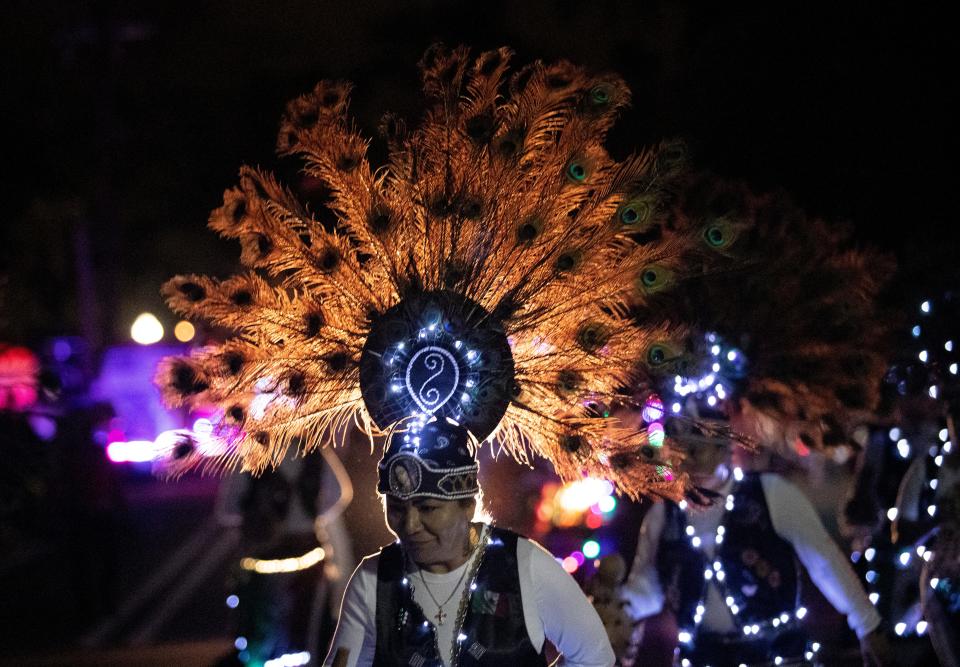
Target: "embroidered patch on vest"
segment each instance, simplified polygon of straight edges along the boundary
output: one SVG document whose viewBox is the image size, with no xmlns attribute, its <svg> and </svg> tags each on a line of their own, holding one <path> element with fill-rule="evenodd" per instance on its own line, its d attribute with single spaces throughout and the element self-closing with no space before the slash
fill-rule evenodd
<svg viewBox="0 0 960 667">
<path fill-rule="evenodd" d="M 468 648 L 468 653 L 475 659 L 479 661 L 487 649 L 477 642 L 473 642 L 469 649 Z"/>
</svg>

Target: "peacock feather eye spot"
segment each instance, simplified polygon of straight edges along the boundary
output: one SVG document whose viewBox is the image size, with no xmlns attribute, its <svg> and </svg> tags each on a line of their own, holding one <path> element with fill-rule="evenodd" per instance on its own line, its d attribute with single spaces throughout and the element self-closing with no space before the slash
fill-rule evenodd
<svg viewBox="0 0 960 667">
<path fill-rule="evenodd" d="M 582 381 L 580 374 L 575 371 L 569 370 L 563 370 L 558 375 L 558 385 L 562 392 L 569 393 L 577 390 L 579 387 Z"/>
<path fill-rule="evenodd" d="M 185 363 L 179 363 L 173 369 L 170 385 L 182 396 L 186 396 L 201 393 L 207 389 L 209 385 L 199 378 L 195 370 L 189 365 Z"/>
<path fill-rule="evenodd" d="M 648 351 L 648 361 L 654 365 L 662 365 L 666 360 L 666 350 L 661 346 L 655 345 Z"/>
<path fill-rule="evenodd" d="M 725 236 L 722 228 L 718 226 L 710 226 L 705 232 L 705 238 L 710 245 L 715 247 L 719 247 L 723 245 L 725 240 Z"/>
<path fill-rule="evenodd" d="M 247 211 L 246 199 L 239 199 L 234 206 L 232 212 L 232 219 L 235 224 L 239 224 L 245 216 Z"/>
<path fill-rule="evenodd" d="M 561 271 L 569 271 L 573 269 L 575 265 L 575 258 L 571 254 L 567 253 L 560 256 L 557 260 L 556 264 L 556 268 Z"/>
<path fill-rule="evenodd" d="M 299 124 L 305 128 L 311 128 L 319 121 L 319 115 L 316 109 L 310 109 L 299 115 Z"/>
<path fill-rule="evenodd" d="M 334 248 L 328 248 L 321 256 L 319 262 L 320 269 L 327 273 L 332 272 L 338 267 L 341 258 L 339 252 Z"/>
<path fill-rule="evenodd" d="M 498 52 L 493 52 L 485 58 L 478 71 L 483 76 L 490 76 L 502 62 L 502 55 Z"/>
<path fill-rule="evenodd" d="M 171 454 L 172 458 L 176 460 L 181 460 L 192 454 L 195 449 L 195 445 L 192 439 L 184 437 L 178 440 L 172 449 Z"/>
<path fill-rule="evenodd" d="M 224 363 L 230 375 L 237 375 L 242 369 L 244 362 L 244 358 L 238 352 L 230 352 L 224 355 Z"/>
<path fill-rule="evenodd" d="M 287 394 L 294 397 L 299 397 L 306 393 L 306 377 L 303 373 L 297 372 L 293 372 L 287 379 Z"/>
<path fill-rule="evenodd" d="M 360 163 L 360 159 L 357 155 L 348 154 L 340 157 L 337 163 L 337 167 L 340 171 L 347 172 L 352 171 L 358 167 Z"/>
<path fill-rule="evenodd" d="M 348 354 L 344 352 L 336 352 L 326 356 L 324 360 L 330 370 L 334 372 L 340 372 L 345 370 L 350 360 L 350 358 Z"/>
<path fill-rule="evenodd" d="M 203 300 L 206 296 L 206 292 L 204 288 L 198 284 L 193 282 L 186 282 L 179 285 L 178 290 L 190 301 L 195 303 Z"/>
<path fill-rule="evenodd" d="M 314 337 L 318 335 L 325 322 L 324 314 L 317 312 L 319 313 L 312 313 L 306 316 L 306 330 L 305 332 L 308 337 Z"/>
<path fill-rule="evenodd" d="M 610 99 L 610 92 L 608 86 L 601 84 L 592 88 L 590 92 L 590 101 L 596 106 L 601 106 L 607 104 Z"/>
<path fill-rule="evenodd" d="M 606 344 L 609 339 L 609 331 L 601 324 L 594 322 L 588 322 L 583 325 L 578 332 L 577 337 L 577 342 L 581 348 L 587 351 L 592 352 Z"/>
<path fill-rule="evenodd" d="M 650 445 L 643 445 L 640 450 L 641 455 L 645 458 L 652 461 L 656 456 L 656 451 L 654 447 Z"/>
<path fill-rule="evenodd" d="M 302 244 L 307 248 L 312 247 L 313 240 L 309 232 L 304 231 L 298 234 L 298 237 Z"/>
<path fill-rule="evenodd" d="M 488 113 L 482 113 L 468 119 L 465 126 L 468 136 L 473 140 L 479 142 L 486 141 L 492 136 L 494 125 L 494 120 L 492 115 Z"/>
<path fill-rule="evenodd" d="M 577 183 L 583 182 L 587 176 L 587 169 L 580 161 L 572 161 L 567 168 L 567 174 L 568 178 Z"/>
<path fill-rule="evenodd" d="M 536 239 L 539 234 L 539 230 L 536 224 L 529 222 L 523 224 L 518 228 L 517 235 L 518 241 L 528 243 Z"/>
<path fill-rule="evenodd" d="M 461 209 L 461 215 L 466 218 L 473 219 L 480 217 L 482 210 L 482 204 L 479 200 L 471 199 L 464 203 Z"/>
<path fill-rule="evenodd" d="M 611 467 L 617 470 L 621 470 L 630 466 L 633 460 L 631 455 L 624 453 L 613 454 L 609 459 Z"/>
<path fill-rule="evenodd" d="M 329 109 L 333 107 L 338 104 L 341 98 L 339 92 L 331 90 L 326 92 L 321 99 L 321 105 L 325 108 Z"/>
<path fill-rule="evenodd" d="M 261 447 L 265 448 L 269 446 L 270 442 L 270 436 L 268 432 L 262 431 L 257 431 L 253 437 L 254 441 L 258 443 Z"/>
<path fill-rule="evenodd" d="M 518 398 L 522 392 L 522 388 L 519 383 L 514 383 L 510 389 L 510 393 L 513 398 Z"/>
<path fill-rule="evenodd" d="M 252 294 L 247 290 L 240 290 L 231 295 L 231 301 L 236 305 L 242 307 L 250 306 L 253 302 Z"/>
<path fill-rule="evenodd" d="M 266 236 L 258 233 L 256 242 L 258 251 L 261 258 L 263 258 L 272 253 L 273 245 L 270 239 Z"/>
<path fill-rule="evenodd" d="M 621 213 L 621 220 L 624 224 L 629 225 L 636 223 L 639 219 L 639 215 L 636 210 L 633 206 L 627 206 Z"/>
<path fill-rule="evenodd" d="M 582 436 L 575 434 L 568 434 L 563 436 L 560 443 L 562 448 L 566 451 L 571 453 L 575 453 L 581 449 L 584 443 Z"/>
<path fill-rule="evenodd" d="M 655 270 L 651 269 L 646 269 L 642 274 L 642 281 L 645 286 L 650 287 L 654 286 L 658 280 L 658 274 Z"/>
<path fill-rule="evenodd" d="M 235 423 L 239 424 L 243 422 L 245 418 L 245 413 L 242 407 L 238 405 L 233 405 L 227 412 L 228 417 Z"/>
<path fill-rule="evenodd" d="M 499 147 L 501 154 L 507 157 L 514 155 L 518 149 L 518 145 L 514 140 L 510 139 L 506 139 L 501 142 Z"/>
</svg>

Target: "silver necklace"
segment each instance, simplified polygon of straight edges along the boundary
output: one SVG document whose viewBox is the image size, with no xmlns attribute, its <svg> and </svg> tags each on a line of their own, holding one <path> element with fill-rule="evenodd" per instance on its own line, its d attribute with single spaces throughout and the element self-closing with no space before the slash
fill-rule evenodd
<svg viewBox="0 0 960 667">
<path fill-rule="evenodd" d="M 418 573 L 426 591 L 438 608 L 435 618 L 438 625 L 442 625 L 447 615 L 443 609 L 444 607 L 454 596 L 460 590 L 467 573 L 472 569 L 469 566 L 481 541 L 482 540 L 478 539 L 477 545 L 471 550 L 464 565 L 464 570 L 448 598 L 442 603 L 439 602 L 430 589 L 423 575 L 422 569 L 418 569 Z"/>
</svg>

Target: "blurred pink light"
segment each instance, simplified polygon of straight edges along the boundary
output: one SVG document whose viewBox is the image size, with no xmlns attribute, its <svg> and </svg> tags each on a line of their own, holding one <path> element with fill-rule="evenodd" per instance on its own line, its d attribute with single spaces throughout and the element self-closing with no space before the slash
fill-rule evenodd
<svg viewBox="0 0 960 667">
<path fill-rule="evenodd" d="M 156 448 L 153 441 L 143 440 L 138 440 L 134 441 L 118 441 L 112 442 L 107 446 L 106 451 L 107 456 L 113 463 L 140 462 L 148 462 L 154 460 L 156 453 Z"/>
</svg>

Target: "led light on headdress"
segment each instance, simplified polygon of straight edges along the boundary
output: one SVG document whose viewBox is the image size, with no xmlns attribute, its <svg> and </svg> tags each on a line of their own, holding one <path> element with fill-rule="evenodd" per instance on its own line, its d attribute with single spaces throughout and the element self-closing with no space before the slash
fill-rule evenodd
<svg viewBox="0 0 960 667">
<path fill-rule="evenodd" d="M 449 418 L 462 425 L 480 441 L 497 427 L 509 403 L 514 371 L 512 354 L 501 325 L 480 306 L 467 298 L 448 292 L 418 293 L 400 302 L 378 319 L 367 338 L 360 360 L 360 387 L 367 410 L 377 426 L 383 429 L 432 416 L 441 420 Z"/>
</svg>

